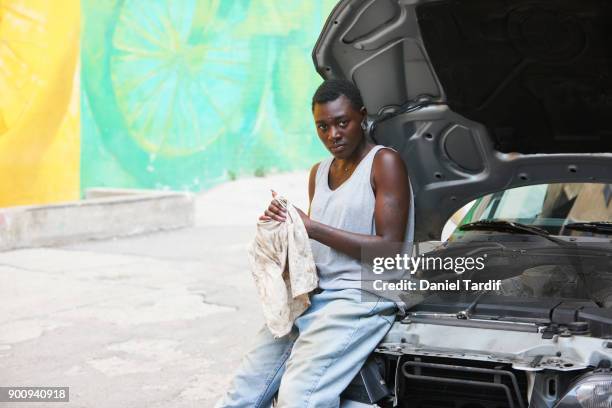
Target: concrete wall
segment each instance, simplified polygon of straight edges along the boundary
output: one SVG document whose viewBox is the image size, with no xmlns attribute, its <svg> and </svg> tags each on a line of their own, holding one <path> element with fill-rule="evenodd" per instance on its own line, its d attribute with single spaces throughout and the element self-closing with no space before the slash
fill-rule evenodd
<svg viewBox="0 0 612 408">
<path fill-rule="evenodd" d="M 101 239 L 138 234 L 148 232 L 192 226 L 195 221 L 195 202 L 192 194 L 186 193 L 109 190 L 90 190 L 87 195 L 89 199 L 67 203 L 30 206 L 17 206 L 0 210 L 0 252 L 9 249 L 59 245 L 93 239 Z"/>
</svg>

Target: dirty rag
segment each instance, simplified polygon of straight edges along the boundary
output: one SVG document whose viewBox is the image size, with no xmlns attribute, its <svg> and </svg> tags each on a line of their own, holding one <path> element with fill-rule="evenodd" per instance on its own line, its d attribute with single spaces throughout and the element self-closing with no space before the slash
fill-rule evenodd
<svg viewBox="0 0 612 408">
<path fill-rule="evenodd" d="M 318 279 L 315 264 L 306 230 L 301 218 L 294 206 L 289 203 L 283 196 L 276 200 L 288 211 L 285 223 L 272 220 L 258 222 L 256 235 L 248 250 L 250 266 L 262 305 L 264 317 L 268 328 L 275 337 L 281 337 L 290 332 L 294 322 L 310 305 L 309 292 L 318 287 Z"/>
</svg>

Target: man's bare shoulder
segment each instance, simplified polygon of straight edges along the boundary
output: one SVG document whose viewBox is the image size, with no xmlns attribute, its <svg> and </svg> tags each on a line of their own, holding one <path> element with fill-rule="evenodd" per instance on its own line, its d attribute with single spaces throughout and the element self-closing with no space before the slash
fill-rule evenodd
<svg viewBox="0 0 612 408">
<path fill-rule="evenodd" d="M 309 180 L 308 190 L 309 194 L 309 201 L 312 201 L 312 199 L 314 195 L 316 180 L 316 176 L 319 166 L 322 162 L 317 162 L 319 163 L 314 164 L 311 169 L 310 171 Z"/>
<path fill-rule="evenodd" d="M 373 164 L 374 170 L 374 178 L 379 176 L 383 177 L 387 176 L 389 172 L 395 172 L 399 171 L 406 174 L 406 169 L 405 164 L 400 154 L 396 151 L 392 149 L 388 148 L 384 148 L 377 151 L 375 155 Z"/>
<path fill-rule="evenodd" d="M 375 162 L 388 163 L 397 162 L 399 159 L 400 163 L 402 159 L 399 153 L 395 150 L 391 148 L 380 148 L 376 153 L 374 159 Z"/>
<path fill-rule="evenodd" d="M 311 168 L 310 173 L 311 175 L 316 174 L 317 171 L 321 163 L 322 162 L 316 162 Z"/>
</svg>

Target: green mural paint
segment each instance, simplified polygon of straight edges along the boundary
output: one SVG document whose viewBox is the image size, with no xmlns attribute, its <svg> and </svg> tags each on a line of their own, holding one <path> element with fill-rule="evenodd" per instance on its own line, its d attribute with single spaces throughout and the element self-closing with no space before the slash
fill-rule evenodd
<svg viewBox="0 0 612 408">
<path fill-rule="evenodd" d="M 131 0 L 82 0 L 83 19 L 82 50 L 82 189 L 94 186 L 161 188 L 197 191 L 238 175 L 306 168 L 326 154 L 316 135 L 310 112 L 310 97 L 320 80 L 312 65 L 311 51 L 325 19 L 335 4 L 335 0 L 304 1 L 300 0 Z"/>
</svg>

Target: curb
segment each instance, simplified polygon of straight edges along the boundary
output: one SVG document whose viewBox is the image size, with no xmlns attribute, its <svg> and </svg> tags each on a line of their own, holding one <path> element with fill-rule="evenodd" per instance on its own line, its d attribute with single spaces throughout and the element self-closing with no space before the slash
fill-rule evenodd
<svg viewBox="0 0 612 408">
<path fill-rule="evenodd" d="M 0 251 L 4 251 L 21 248 L 62 245 L 86 240 L 103 239 L 192 226 L 195 224 L 195 196 L 189 193 L 165 192 L 146 190 L 105 189 L 87 189 L 85 200 L 80 201 L 43 205 L 0 208 Z"/>
</svg>

